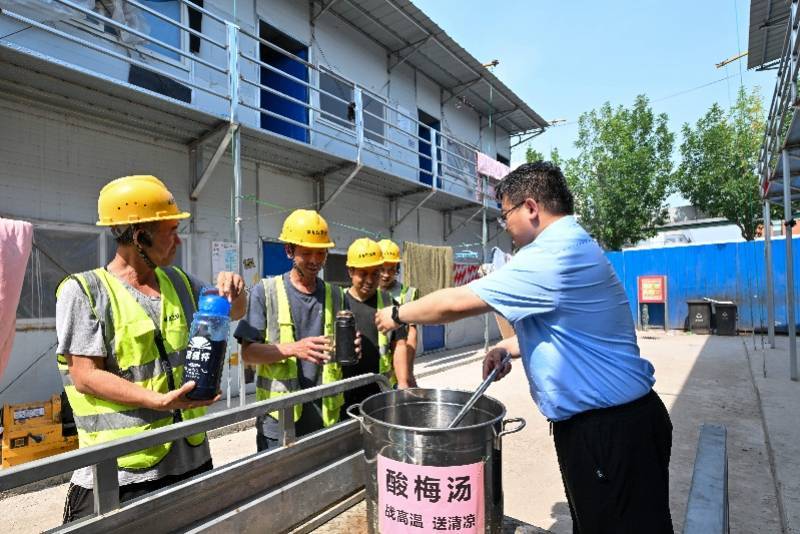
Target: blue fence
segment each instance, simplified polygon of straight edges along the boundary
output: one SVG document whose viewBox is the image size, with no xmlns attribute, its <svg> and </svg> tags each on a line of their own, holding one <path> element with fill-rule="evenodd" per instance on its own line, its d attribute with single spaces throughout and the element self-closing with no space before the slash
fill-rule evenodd
<svg viewBox="0 0 800 534">
<path fill-rule="evenodd" d="M 719 300 L 732 300 L 738 304 L 739 328 L 765 329 L 767 324 L 767 308 L 764 241 L 749 242 L 678 246 L 655 249 L 628 250 L 607 253 L 607 257 L 617 273 L 625 288 L 634 318 L 637 318 L 637 277 L 644 275 L 666 275 L 668 292 L 668 328 L 685 328 L 688 310 L 686 300 L 707 297 Z M 786 329 L 786 260 L 785 239 L 773 238 L 773 265 L 776 329 Z M 800 237 L 795 237 L 792 244 L 795 269 L 800 269 Z M 800 287 L 800 276 L 795 274 L 794 291 L 796 296 Z M 800 319 L 800 308 L 796 303 L 794 315 Z"/>
</svg>

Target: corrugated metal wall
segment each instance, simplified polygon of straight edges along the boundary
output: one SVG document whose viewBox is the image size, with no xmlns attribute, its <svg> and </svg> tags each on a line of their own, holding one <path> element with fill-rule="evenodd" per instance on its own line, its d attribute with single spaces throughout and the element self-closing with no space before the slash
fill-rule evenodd
<svg viewBox="0 0 800 534">
<path fill-rule="evenodd" d="M 653 249 L 630 250 L 607 253 L 607 257 L 622 281 L 629 299 L 633 316 L 637 318 L 637 277 L 644 275 L 667 275 L 669 309 L 668 314 L 668 328 L 684 328 L 687 316 L 687 300 L 707 297 L 719 300 L 731 300 L 737 303 L 739 310 L 739 328 L 766 328 L 767 320 L 765 267 L 764 260 L 764 241 L 682 246 Z M 778 329 L 786 329 L 786 262 L 785 239 L 773 238 L 773 262 L 775 309 L 775 318 Z M 800 238 L 796 237 L 792 243 L 795 271 L 800 270 Z M 794 283 L 795 296 L 800 288 L 800 277 L 796 273 Z M 800 308 L 796 299 L 795 311 L 796 317 L 800 318 Z"/>
</svg>

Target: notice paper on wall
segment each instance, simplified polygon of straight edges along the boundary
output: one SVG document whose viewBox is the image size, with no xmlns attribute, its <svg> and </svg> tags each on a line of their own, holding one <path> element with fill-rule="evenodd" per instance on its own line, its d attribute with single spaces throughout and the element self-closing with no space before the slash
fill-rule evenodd
<svg viewBox="0 0 800 534">
<path fill-rule="evenodd" d="M 237 248 L 235 243 L 220 241 L 213 241 L 211 258 L 212 266 L 212 276 L 215 281 L 219 272 L 238 272 L 238 267 Z"/>
</svg>

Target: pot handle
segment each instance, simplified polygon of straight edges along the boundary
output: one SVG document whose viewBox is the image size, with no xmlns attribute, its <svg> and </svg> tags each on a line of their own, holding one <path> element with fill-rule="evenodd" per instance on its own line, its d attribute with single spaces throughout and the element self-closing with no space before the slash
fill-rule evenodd
<svg viewBox="0 0 800 534">
<path fill-rule="evenodd" d="M 345 411 L 351 417 L 359 421 L 360 423 L 363 419 L 363 416 L 361 415 L 360 404 L 355 404 L 348 406 Z M 357 408 L 360 415 L 356 415 L 352 410 Z"/>
<path fill-rule="evenodd" d="M 502 431 L 498 434 L 497 438 L 501 438 L 502 436 L 515 433 L 520 431 L 526 427 L 526 421 L 522 418 L 510 418 L 512 419 L 507 419 L 502 422 Z M 516 427 L 510 430 L 506 430 L 506 426 L 511 423 L 519 423 Z"/>
</svg>

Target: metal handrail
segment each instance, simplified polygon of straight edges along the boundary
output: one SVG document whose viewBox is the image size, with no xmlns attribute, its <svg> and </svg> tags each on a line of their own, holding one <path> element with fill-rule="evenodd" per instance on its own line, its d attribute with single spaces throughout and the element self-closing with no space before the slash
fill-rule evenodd
<svg viewBox="0 0 800 534">
<path fill-rule="evenodd" d="M 794 110 L 797 98 L 797 82 L 800 63 L 797 59 L 800 48 L 800 41 L 797 30 L 798 14 L 798 1 L 791 2 L 791 9 L 777 73 L 776 83 L 770 103 L 761 149 L 759 153 L 759 174 L 761 181 L 762 194 L 766 196 L 771 175 L 773 171 L 772 164 L 785 141 L 783 132 L 786 121 Z"/>
<path fill-rule="evenodd" d="M 199 433 L 234 424 L 268 413 L 279 411 L 292 413 L 294 405 L 306 403 L 364 386 L 376 383 L 384 390 L 390 389 L 388 380 L 380 374 L 365 374 L 328 384 L 317 386 L 290 394 L 209 415 L 141 433 L 136 435 L 30 462 L 0 471 L 0 492 L 81 468 L 100 464 L 127 454 Z M 281 417 L 281 424 L 294 428 L 294 417 Z"/>
<path fill-rule="evenodd" d="M 186 0 L 180 0 L 182 4 L 226 26 L 227 41 L 220 42 L 135 0 L 122 0 L 129 4 L 185 32 L 227 52 L 227 59 L 220 64 L 167 43 L 101 14 L 67 0 L 55 0 L 60 4 L 72 8 L 76 13 L 92 17 L 120 32 L 126 32 L 183 58 L 179 65 L 153 51 L 122 42 L 116 42 L 128 55 L 75 36 L 47 24 L 37 22 L 4 9 L 3 14 L 82 46 L 125 62 L 148 70 L 184 85 L 228 101 L 231 122 L 239 122 L 237 107 L 243 107 L 356 148 L 355 161 L 360 164 L 363 150 L 412 170 L 419 175 L 436 178 L 429 187 L 435 189 L 438 183 L 456 184 L 460 188 L 466 188 L 468 198 L 479 192 L 476 161 L 464 155 L 480 150 L 473 145 L 430 127 L 408 112 L 386 101 L 384 97 L 337 73 L 330 72 L 353 90 L 353 100 L 349 101 L 323 89 L 312 81 L 303 80 L 260 60 L 257 50 L 260 44 L 319 73 L 323 72 L 322 68 L 245 29 Z M 303 123 L 261 106 L 260 91 L 265 91 L 314 112 L 314 117 L 326 119 L 330 112 L 309 97 L 307 102 L 260 83 L 260 69 L 266 69 L 321 96 L 349 106 L 356 104 L 355 94 L 359 92 L 380 103 L 384 111 L 382 115 L 366 109 L 360 98 L 354 109 L 356 118 L 350 126 L 333 126 L 329 123 L 315 125 L 313 120 Z M 228 77 L 228 82 L 221 91 L 210 81 L 193 79 L 192 70 L 185 67 L 185 62 L 191 62 Z M 151 60 L 180 68 L 183 72 L 177 74 L 129 56 L 134 51 Z M 254 52 L 250 44 L 244 50 L 238 40 L 245 38 L 257 44 Z M 382 125 L 376 129 L 364 126 L 365 117 Z M 420 145 L 430 145 L 431 154 L 420 153 Z M 239 88 L 240 83 L 256 90 L 243 93 Z M 431 132 L 429 136 L 418 135 L 422 125 Z M 430 161 L 431 171 L 422 167 L 420 161 Z M 104 42 L 114 43 L 114 39 L 102 34 Z M 402 149 L 402 156 L 393 151 L 393 146 Z M 370 142 L 365 142 L 365 132 Z M 254 76 L 251 66 L 257 71 Z"/>
</svg>

